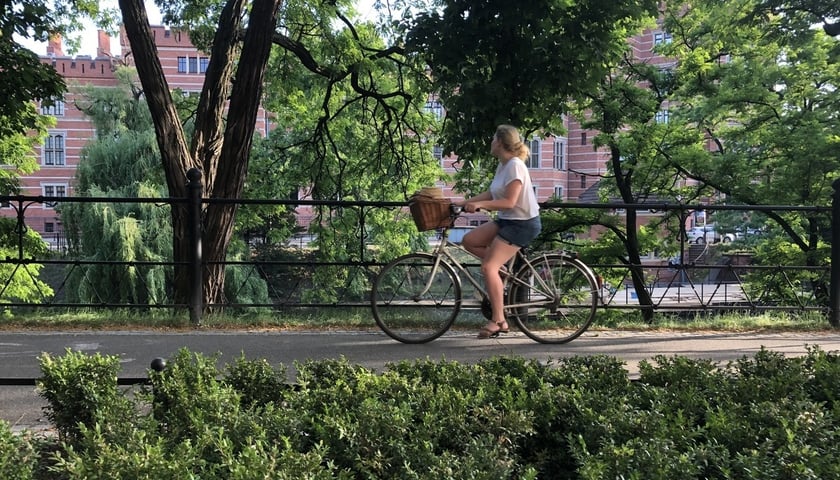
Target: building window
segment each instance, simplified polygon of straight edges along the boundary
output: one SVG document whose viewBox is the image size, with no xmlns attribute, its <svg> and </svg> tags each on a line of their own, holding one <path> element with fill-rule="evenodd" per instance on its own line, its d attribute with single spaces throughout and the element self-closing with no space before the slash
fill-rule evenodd
<svg viewBox="0 0 840 480">
<path fill-rule="evenodd" d="M 428 113 L 433 114 L 437 119 L 441 119 L 443 116 L 443 107 L 440 101 L 436 100 L 430 100 L 426 102 L 424 109 Z"/>
<path fill-rule="evenodd" d="M 558 200 L 563 200 L 563 187 L 561 186 L 555 186 L 554 189 L 554 197 Z"/>
<path fill-rule="evenodd" d="M 668 44 L 672 43 L 672 36 L 670 33 L 662 32 L 655 32 L 654 35 L 654 45 Z"/>
<path fill-rule="evenodd" d="M 553 147 L 553 156 L 554 168 L 557 170 L 562 170 L 565 168 L 564 161 L 565 154 L 564 156 L 565 142 L 561 139 L 555 139 Z"/>
<path fill-rule="evenodd" d="M 443 156 L 443 147 L 439 145 L 435 145 L 433 148 L 433 154 L 434 158 L 438 160 L 442 160 Z"/>
<path fill-rule="evenodd" d="M 659 110 L 655 115 L 655 122 L 658 123 L 668 123 L 669 121 L 669 110 L 665 109 L 666 110 Z"/>
<path fill-rule="evenodd" d="M 65 134 L 62 132 L 51 132 L 46 139 L 42 151 L 42 165 L 47 166 L 61 166 L 65 165 Z"/>
<path fill-rule="evenodd" d="M 527 164 L 529 168 L 540 168 L 540 154 L 541 142 L 539 138 L 533 138 L 530 142 L 529 149 L 530 147 L 530 153 L 529 160 Z"/>
<path fill-rule="evenodd" d="M 187 73 L 187 57 L 179 57 L 177 58 L 178 66 L 178 73 Z"/>
<path fill-rule="evenodd" d="M 55 230 L 55 226 L 54 222 L 45 222 L 44 225 L 44 232 L 47 233 L 53 233 Z"/>
<path fill-rule="evenodd" d="M 580 139 L 581 145 L 587 145 L 587 133 L 585 132 L 581 132 L 581 133 Z"/>
<path fill-rule="evenodd" d="M 580 188 L 585 190 L 587 182 L 586 179 L 586 175 L 581 175 L 580 178 Z"/>
<path fill-rule="evenodd" d="M 188 59 L 189 69 L 189 73 L 198 73 L 198 58 L 196 57 L 189 57 Z"/>
<path fill-rule="evenodd" d="M 66 197 L 66 191 L 67 187 L 66 184 L 43 184 L 42 187 L 42 195 L 45 197 Z M 45 208 L 55 208 L 57 202 L 53 201 L 49 201 L 44 203 Z"/>
<path fill-rule="evenodd" d="M 199 57 L 199 73 L 203 74 L 206 73 L 209 63 L 209 58 L 207 57 Z"/>
<path fill-rule="evenodd" d="M 64 116 L 65 112 L 65 104 L 62 98 L 55 98 L 50 100 L 41 102 L 41 115 L 60 116 Z"/>
</svg>

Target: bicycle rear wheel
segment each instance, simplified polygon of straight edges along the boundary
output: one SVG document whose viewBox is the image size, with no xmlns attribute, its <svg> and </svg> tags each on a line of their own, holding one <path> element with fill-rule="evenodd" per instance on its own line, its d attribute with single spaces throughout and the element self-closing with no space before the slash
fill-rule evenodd
<svg viewBox="0 0 840 480">
<path fill-rule="evenodd" d="M 512 279 L 508 296 L 509 316 L 528 337 L 540 343 L 560 344 L 568 342 L 580 336 L 590 325 L 594 319 L 598 300 L 597 282 L 590 268 L 578 260 L 562 254 L 546 254 L 529 259 L 531 266 L 526 265 L 518 271 Z"/>
<path fill-rule="evenodd" d="M 429 342 L 439 337 L 450 328 L 460 309 L 461 301 L 461 290 L 460 281 L 452 267 L 431 254 L 413 253 L 397 258 L 382 269 L 375 279 L 372 289 L 371 300 L 374 318 L 377 324 L 387 335 L 400 342 L 412 344 Z"/>
</svg>

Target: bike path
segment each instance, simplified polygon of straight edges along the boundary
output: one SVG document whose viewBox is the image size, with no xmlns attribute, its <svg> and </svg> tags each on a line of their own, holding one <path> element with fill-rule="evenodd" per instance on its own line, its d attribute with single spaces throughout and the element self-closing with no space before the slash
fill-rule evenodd
<svg viewBox="0 0 840 480">
<path fill-rule="evenodd" d="M 182 348 L 208 355 L 218 354 L 222 366 L 241 356 L 251 359 L 265 359 L 273 365 L 283 364 L 287 369 L 290 381 L 294 381 L 295 363 L 309 360 L 345 358 L 352 363 L 380 370 L 393 361 L 444 360 L 472 363 L 497 356 L 519 356 L 546 362 L 576 355 L 607 355 L 621 359 L 631 377 L 638 376 L 640 362 L 652 360 L 659 355 L 707 359 L 722 364 L 745 357 L 750 357 L 763 348 L 791 356 L 804 355 L 810 345 L 832 352 L 840 352 L 840 331 L 796 333 L 664 332 L 588 332 L 571 343 L 560 345 L 545 345 L 536 343 L 519 333 L 504 335 L 497 339 L 477 340 L 474 332 L 450 333 L 428 344 L 408 345 L 394 341 L 378 331 L 362 332 L 334 331 L 325 332 L 279 331 L 229 331 L 196 330 L 184 332 L 130 331 L 0 332 L 0 379 L 34 379 L 40 375 L 38 357 L 45 352 L 59 356 L 68 349 L 94 354 L 117 355 L 121 360 L 120 378 L 145 378 L 154 358 L 170 358 Z M 19 429 L 36 429 L 47 425 L 41 410 L 44 403 L 33 387 L 0 385 L 0 417 Z"/>
</svg>

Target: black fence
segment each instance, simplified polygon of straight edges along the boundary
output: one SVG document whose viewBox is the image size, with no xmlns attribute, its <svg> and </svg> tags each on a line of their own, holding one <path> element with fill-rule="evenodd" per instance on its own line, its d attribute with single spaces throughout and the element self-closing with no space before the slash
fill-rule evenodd
<svg viewBox="0 0 840 480">
<path fill-rule="evenodd" d="M 373 212 L 384 209 L 407 214 L 406 202 L 349 202 L 252 199 L 230 200 L 201 198 L 200 175 L 188 182 L 191 198 L 137 198 L 0 196 L 5 211 L 13 212 L 14 228 L 5 233 L 5 257 L 0 262 L 0 298 L 7 309 L 62 309 L 119 308 L 188 311 L 193 322 L 200 323 L 203 309 L 264 309 L 281 312 L 293 309 L 368 307 L 370 284 L 385 256 L 368 242 L 365 220 Z M 721 256 L 719 245 L 689 242 L 684 229 L 662 241 L 676 242 L 679 253 L 668 258 L 646 257 L 640 264 L 589 262 L 602 281 L 601 302 L 604 309 L 650 309 L 655 312 L 782 311 L 814 311 L 823 314 L 831 325 L 840 327 L 840 229 L 832 228 L 823 242 L 830 246 L 830 257 L 800 265 L 753 261 L 749 252 L 732 250 Z M 319 212 L 321 221 L 336 212 L 354 211 L 356 237 L 353 242 L 343 242 L 341 260 L 318 260 L 316 238 L 301 233 L 280 245 L 286 253 L 282 258 L 253 258 L 224 262 L 241 284 L 232 284 L 225 290 L 235 293 L 257 277 L 266 284 L 268 301 L 227 300 L 219 304 L 203 305 L 201 273 L 210 265 L 202 259 L 201 210 L 212 203 L 234 203 L 240 205 L 285 205 L 291 208 L 305 207 Z M 151 205 L 161 208 L 187 205 L 193 220 L 189 260 L 107 258 L 103 253 L 80 255 L 59 231 L 43 234 L 50 246 L 49 252 L 33 254 L 27 245 L 31 209 L 82 203 Z M 796 214 L 804 218 L 824 218 L 823 225 L 833 225 L 840 216 L 840 181 L 836 181 L 831 207 L 769 205 L 751 206 L 660 203 L 605 203 L 601 204 L 543 203 L 543 212 L 596 209 L 614 211 L 620 218 L 622 210 L 653 218 L 671 215 L 680 226 L 693 211 L 735 211 L 772 216 Z M 190 267 L 191 291 L 187 302 L 175 303 L 170 295 L 137 294 L 127 300 L 113 301 L 107 289 L 95 284 L 111 269 L 138 274 L 154 271 L 171 280 L 175 265 Z M 573 250 L 594 237 L 591 230 L 577 228 L 577 233 L 555 231 L 556 246 Z M 630 274 L 633 268 L 644 270 L 650 305 L 641 305 Z M 252 235 L 245 239 L 256 249 L 271 246 L 267 239 Z M 33 285 L 25 298 L 17 293 L 14 285 L 22 281 Z M 87 289 L 86 301 L 79 301 L 70 289 Z M 40 291 L 35 279 L 47 278 L 50 291 Z M 146 289 L 149 276 L 139 275 L 138 286 Z M 318 284 L 318 278 L 329 278 L 330 285 Z M 433 244 L 437 239 L 434 231 L 426 239 Z M 120 289 L 119 282 L 112 282 L 108 288 Z M 761 233 L 743 231 L 748 236 Z"/>
</svg>

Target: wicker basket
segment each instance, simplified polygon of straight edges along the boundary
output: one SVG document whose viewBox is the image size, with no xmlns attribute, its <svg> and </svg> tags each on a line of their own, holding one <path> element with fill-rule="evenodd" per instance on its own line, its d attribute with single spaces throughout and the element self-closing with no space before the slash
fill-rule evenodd
<svg viewBox="0 0 840 480">
<path fill-rule="evenodd" d="M 418 230 L 423 231 L 445 228 L 451 226 L 452 220 L 450 213 L 451 200 L 444 198 L 433 198 L 421 195 L 416 195 L 411 198 L 409 204 L 409 208 Z"/>
</svg>

